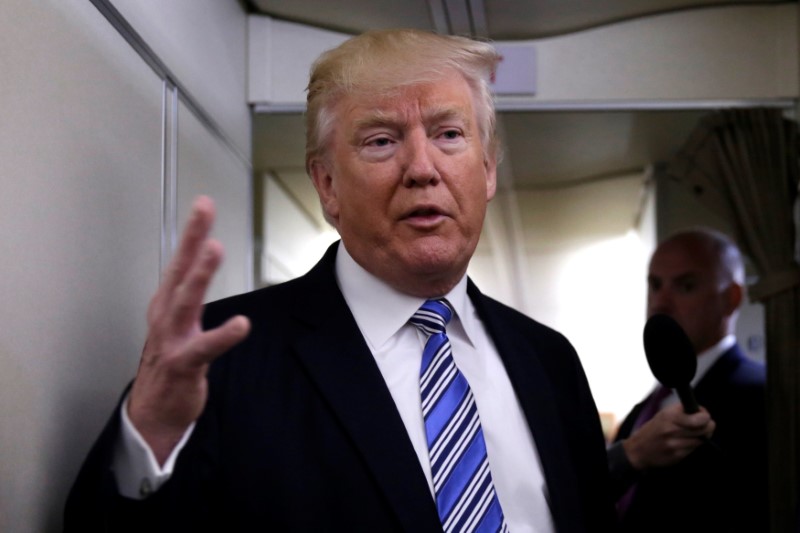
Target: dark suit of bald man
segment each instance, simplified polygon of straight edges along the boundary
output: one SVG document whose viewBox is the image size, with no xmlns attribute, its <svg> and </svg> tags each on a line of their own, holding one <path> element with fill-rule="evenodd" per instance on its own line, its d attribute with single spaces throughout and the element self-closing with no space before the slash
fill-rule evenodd
<svg viewBox="0 0 800 533">
<path fill-rule="evenodd" d="M 734 345 L 711 366 L 695 388 L 696 401 L 708 410 L 717 427 L 711 438 L 675 466 L 651 469 L 638 481 L 636 491 L 622 519 L 621 532 L 756 532 L 767 531 L 769 521 L 767 487 L 768 483 L 766 409 L 765 400 L 766 374 L 764 365 L 747 358 L 738 345 Z M 616 441 L 628 438 L 643 402 L 634 408 L 622 423 Z"/>
</svg>

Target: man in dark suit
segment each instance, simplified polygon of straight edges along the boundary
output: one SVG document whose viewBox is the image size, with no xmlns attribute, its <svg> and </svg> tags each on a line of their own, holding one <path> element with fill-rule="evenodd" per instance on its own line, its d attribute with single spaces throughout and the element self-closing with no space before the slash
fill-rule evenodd
<svg viewBox="0 0 800 533">
<path fill-rule="evenodd" d="M 307 275 L 293 281 L 204 306 L 203 295 L 221 258 L 221 245 L 207 237 L 215 214 L 209 198 L 199 198 L 174 259 L 148 310 L 149 331 L 138 376 L 89 455 L 67 503 L 65 522 L 68 531 L 606 531 L 614 520 L 600 422 L 577 355 L 564 337 L 485 296 L 465 276 L 477 243 L 488 203 L 495 193 L 497 145 L 488 81 L 499 57 L 489 44 L 417 31 L 373 31 L 350 40 L 323 55 L 313 68 L 308 94 L 307 166 L 327 218 L 342 238 Z M 438 395 L 430 396 L 421 367 L 431 355 L 447 371 L 433 379 Z M 431 309 L 447 323 L 446 331 L 426 332 L 432 326 Z M 456 388 L 459 402 L 451 418 L 445 401 Z M 431 320 L 423 326 L 410 322 L 420 315 Z"/>
<path fill-rule="evenodd" d="M 621 425 L 616 443 L 609 451 L 609 466 L 616 485 L 626 490 L 617 503 L 623 531 L 635 532 L 688 531 L 750 532 L 767 530 L 767 450 L 764 365 L 745 357 L 734 336 L 737 313 L 743 298 L 744 268 L 739 250 L 731 240 L 718 232 L 702 228 L 676 233 L 661 243 L 651 259 L 648 278 L 648 315 L 662 313 L 672 316 L 685 331 L 698 355 L 698 368 L 692 383 L 697 401 L 703 408 L 698 414 L 686 414 L 672 391 L 660 395 L 661 387 L 633 409 Z M 659 411 L 648 420 L 646 412 L 655 406 Z"/>
</svg>

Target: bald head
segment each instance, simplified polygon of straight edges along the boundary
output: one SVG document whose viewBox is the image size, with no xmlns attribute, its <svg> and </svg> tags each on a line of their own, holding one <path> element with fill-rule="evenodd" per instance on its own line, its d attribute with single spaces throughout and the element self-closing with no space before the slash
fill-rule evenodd
<svg viewBox="0 0 800 533">
<path fill-rule="evenodd" d="M 743 298 L 744 268 L 741 253 L 733 241 L 723 234 L 705 227 L 677 232 L 661 242 L 651 258 L 648 276 L 648 317 L 659 312 L 671 316 L 683 327 L 698 353 L 710 348 L 725 336 L 734 332 L 737 312 Z"/>
<path fill-rule="evenodd" d="M 702 262 L 715 272 L 719 284 L 726 284 L 734 282 L 744 286 L 744 266 L 741 254 L 737 246 L 729 237 L 722 233 L 708 228 L 695 228 L 674 233 L 660 243 L 656 252 L 671 247 L 685 249 L 697 255 Z"/>
</svg>

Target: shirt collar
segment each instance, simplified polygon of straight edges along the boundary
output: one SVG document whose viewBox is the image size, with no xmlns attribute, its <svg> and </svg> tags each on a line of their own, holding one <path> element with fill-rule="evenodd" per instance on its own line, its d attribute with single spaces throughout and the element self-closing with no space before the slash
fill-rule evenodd
<svg viewBox="0 0 800 533">
<path fill-rule="evenodd" d="M 734 345 L 736 341 L 734 335 L 727 335 L 716 344 L 697 355 L 697 367 L 694 378 L 691 383 L 692 387 L 695 387 L 717 360 Z"/>
<path fill-rule="evenodd" d="M 402 328 L 425 301 L 425 299 L 402 293 L 367 271 L 354 260 L 340 240 L 338 247 L 335 267 L 338 284 L 362 334 L 373 351 L 379 348 Z M 474 312 L 466 293 L 467 279 L 466 274 L 450 292 L 445 295 L 455 312 L 454 322 L 460 321 L 466 335 L 470 339 L 469 332 L 474 330 Z"/>
</svg>

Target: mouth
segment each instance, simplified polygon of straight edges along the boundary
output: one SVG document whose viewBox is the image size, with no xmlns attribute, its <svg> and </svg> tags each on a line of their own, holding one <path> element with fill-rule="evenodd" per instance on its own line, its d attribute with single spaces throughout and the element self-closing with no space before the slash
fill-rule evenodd
<svg viewBox="0 0 800 533">
<path fill-rule="evenodd" d="M 437 208 L 433 207 L 422 207 L 413 210 L 408 213 L 405 218 L 423 217 L 427 217 L 445 215 L 442 211 Z"/>
<path fill-rule="evenodd" d="M 449 216 L 445 211 L 435 206 L 419 206 L 408 211 L 402 216 L 402 220 L 418 226 L 428 226 L 437 224 Z"/>
</svg>

